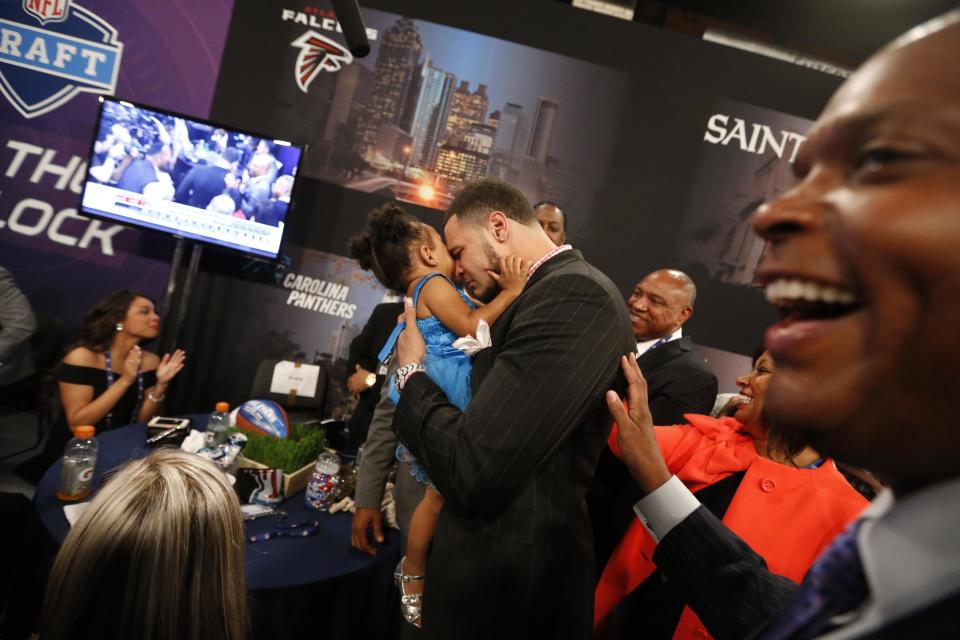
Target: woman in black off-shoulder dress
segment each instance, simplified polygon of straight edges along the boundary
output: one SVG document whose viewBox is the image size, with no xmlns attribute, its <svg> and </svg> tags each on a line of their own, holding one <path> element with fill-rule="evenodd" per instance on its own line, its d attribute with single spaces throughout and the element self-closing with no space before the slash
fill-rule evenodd
<svg viewBox="0 0 960 640">
<path fill-rule="evenodd" d="M 161 357 L 140 348 L 140 343 L 155 338 L 159 331 L 159 319 L 153 301 L 145 295 L 127 291 L 120 291 L 109 296 L 98 304 L 86 317 L 80 335 L 68 348 L 57 374 L 63 413 L 54 430 L 63 438 L 68 438 L 70 431 L 81 425 L 94 425 L 98 433 L 136 422 L 147 421 L 158 412 L 170 382 L 184 366 L 185 354 L 181 349 Z"/>
</svg>

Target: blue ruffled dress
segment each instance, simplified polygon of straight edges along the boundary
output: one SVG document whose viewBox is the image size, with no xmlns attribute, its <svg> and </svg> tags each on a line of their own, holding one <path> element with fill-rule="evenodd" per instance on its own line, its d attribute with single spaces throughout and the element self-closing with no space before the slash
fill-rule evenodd
<svg viewBox="0 0 960 640">
<path fill-rule="evenodd" d="M 423 337 L 426 347 L 426 354 L 423 361 L 427 376 L 445 393 L 450 403 L 464 411 L 471 397 L 470 380 L 472 365 L 470 356 L 452 346 L 458 336 L 441 323 L 437 317 L 432 316 L 427 318 L 417 319 L 417 325 Z M 408 463 L 411 468 L 411 474 L 419 481 L 425 484 L 430 484 L 429 476 L 403 444 L 399 444 L 396 453 L 397 459 Z M 431 273 L 421 279 L 416 286 L 413 293 L 413 304 L 415 309 L 422 287 L 431 278 L 437 276 L 443 277 L 453 284 L 445 275 L 438 273 Z M 380 357 L 383 361 L 393 350 L 402 325 L 398 325 L 381 352 Z M 395 405 L 399 403 L 400 395 L 391 380 L 388 395 Z M 464 301 L 472 309 L 476 308 L 463 291 L 456 289 Z"/>
</svg>

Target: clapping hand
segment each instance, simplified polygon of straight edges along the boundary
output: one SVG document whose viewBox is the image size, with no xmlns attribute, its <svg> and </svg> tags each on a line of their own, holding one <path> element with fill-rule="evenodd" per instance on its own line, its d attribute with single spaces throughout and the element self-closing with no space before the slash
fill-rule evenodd
<svg viewBox="0 0 960 640">
<path fill-rule="evenodd" d="M 185 351 L 178 349 L 172 354 L 164 354 L 156 370 L 157 384 L 166 385 L 183 369 L 185 362 Z"/>
<path fill-rule="evenodd" d="M 142 361 L 142 351 L 138 345 L 134 345 L 128 353 L 123 365 L 121 379 L 128 383 L 132 383 L 136 380 Z"/>
<path fill-rule="evenodd" d="M 618 425 L 618 443 L 623 461 L 646 495 L 670 479 L 671 475 L 661 453 L 653 430 L 652 417 L 649 409 L 647 385 L 638 365 L 635 355 L 621 356 L 621 366 L 628 382 L 627 399 L 628 409 L 624 409 L 622 401 L 615 391 L 608 391 L 606 397 L 608 408 Z"/>
</svg>

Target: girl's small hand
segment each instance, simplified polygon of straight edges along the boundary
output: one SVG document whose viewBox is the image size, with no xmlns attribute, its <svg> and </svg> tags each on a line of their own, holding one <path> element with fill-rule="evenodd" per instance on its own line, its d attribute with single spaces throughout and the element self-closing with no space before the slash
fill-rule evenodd
<svg viewBox="0 0 960 640">
<path fill-rule="evenodd" d="M 502 290 L 519 294 L 525 286 L 530 265 L 530 261 L 524 260 L 517 256 L 510 255 L 500 259 L 499 264 L 499 273 L 496 273 L 491 270 L 487 272 L 500 286 Z"/>
</svg>

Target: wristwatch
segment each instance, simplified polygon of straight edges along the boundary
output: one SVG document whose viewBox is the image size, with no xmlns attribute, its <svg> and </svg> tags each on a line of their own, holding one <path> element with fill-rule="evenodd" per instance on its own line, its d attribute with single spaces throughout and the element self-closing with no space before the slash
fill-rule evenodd
<svg viewBox="0 0 960 640">
<path fill-rule="evenodd" d="M 372 388 L 376 384 L 377 376 L 375 373 L 371 372 L 366 375 L 365 380 L 366 385 L 368 389 Z"/>
<path fill-rule="evenodd" d="M 395 383 L 397 391 L 402 391 L 404 384 L 411 373 L 418 371 L 425 371 L 424 366 L 420 363 L 411 363 L 397 368 L 395 375 Z"/>
</svg>

